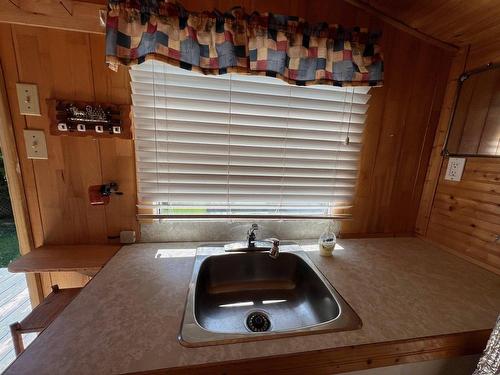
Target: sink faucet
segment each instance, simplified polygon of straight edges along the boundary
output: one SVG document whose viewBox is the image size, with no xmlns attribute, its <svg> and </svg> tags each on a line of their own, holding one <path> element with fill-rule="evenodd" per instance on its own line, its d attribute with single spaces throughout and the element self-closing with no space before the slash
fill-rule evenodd
<svg viewBox="0 0 500 375">
<path fill-rule="evenodd" d="M 248 231 L 247 235 L 248 247 L 249 248 L 254 248 L 255 246 L 254 241 L 256 240 L 256 236 L 255 231 L 259 229 L 258 225 L 254 223 Z"/>
<path fill-rule="evenodd" d="M 279 247 L 280 243 L 279 239 L 275 238 L 269 238 L 265 239 L 258 242 L 266 242 L 272 244 L 269 254 L 270 257 L 274 259 L 278 258 L 279 254 Z M 253 249 L 255 248 L 256 236 L 255 231 L 259 229 L 258 225 L 254 223 L 250 228 L 248 231 L 247 235 L 247 245 L 248 249 Z"/>
</svg>

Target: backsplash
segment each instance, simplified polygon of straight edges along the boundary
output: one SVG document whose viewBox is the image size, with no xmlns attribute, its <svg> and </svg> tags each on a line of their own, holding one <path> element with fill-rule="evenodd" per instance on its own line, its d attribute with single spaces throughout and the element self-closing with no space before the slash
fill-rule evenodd
<svg viewBox="0 0 500 375">
<path fill-rule="evenodd" d="M 247 232 L 252 223 L 256 223 L 260 226 L 257 235 L 258 239 L 273 237 L 280 239 L 317 239 L 324 232 L 327 227 L 329 220 L 306 220 L 273 221 L 267 220 L 239 221 L 179 221 L 166 221 L 155 223 L 145 224 L 141 224 L 141 242 L 201 242 L 245 240 Z M 340 222 L 336 222 L 336 234 L 340 227 Z"/>
</svg>

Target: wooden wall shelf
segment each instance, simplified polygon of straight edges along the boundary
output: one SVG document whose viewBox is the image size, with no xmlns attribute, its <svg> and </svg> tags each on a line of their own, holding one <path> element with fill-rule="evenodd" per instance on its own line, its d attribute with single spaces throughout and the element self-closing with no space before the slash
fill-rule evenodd
<svg viewBox="0 0 500 375">
<path fill-rule="evenodd" d="M 75 101 L 55 99 L 47 99 L 47 103 L 49 111 L 50 127 L 50 134 L 83 137 L 90 136 L 100 138 L 111 138 L 132 139 L 132 135 L 130 113 L 130 105 L 120 105 L 109 103 L 105 103 L 81 101 Z M 95 109 L 102 109 L 102 114 L 106 113 L 110 122 L 96 120 L 94 116 L 96 114 Z M 74 117 L 69 116 L 67 110 L 68 106 L 73 106 L 79 109 L 82 116 Z M 87 107 L 91 107 L 92 116 L 92 120 L 85 116 Z M 60 125 L 67 128 L 67 130 L 63 130 Z M 83 130 L 79 128 L 82 126 Z"/>
<path fill-rule="evenodd" d="M 73 271 L 89 275 L 95 275 L 118 251 L 122 245 L 45 245 L 32 251 L 13 261 L 8 266 L 9 272 L 16 273 L 62 272 L 67 271 Z"/>
</svg>

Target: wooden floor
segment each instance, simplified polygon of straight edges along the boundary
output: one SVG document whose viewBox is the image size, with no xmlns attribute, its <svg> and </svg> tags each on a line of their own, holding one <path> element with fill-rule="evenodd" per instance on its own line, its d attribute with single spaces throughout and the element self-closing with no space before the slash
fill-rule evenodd
<svg viewBox="0 0 500 375">
<path fill-rule="evenodd" d="M 10 324 L 21 320 L 31 311 L 31 306 L 25 276 L 23 273 L 9 273 L 6 268 L 0 268 L 0 373 L 15 359 L 15 355 L 12 343 L 9 327 Z M 27 334 L 23 336 L 23 341 L 26 347 L 37 335 L 33 334 Z"/>
</svg>

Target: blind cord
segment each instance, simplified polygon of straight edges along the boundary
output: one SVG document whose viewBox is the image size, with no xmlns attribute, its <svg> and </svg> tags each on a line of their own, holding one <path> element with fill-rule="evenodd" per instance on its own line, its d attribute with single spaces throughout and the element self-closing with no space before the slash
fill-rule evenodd
<svg viewBox="0 0 500 375">
<path fill-rule="evenodd" d="M 283 191 L 285 178 L 286 163 L 287 151 L 287 145 L 289 125 L 290 113 L 290 108 L 292 92 L 292 87 L 293 86 L 289 85 L 289 92 L 287 104 L 287 111 L 286 124 L 284 142 L 283 159 L 282 176 L 280 190 L 280 200 L 279 207 L 276 208 L 276 213 L 282 214 Z"/>
<path fill-rule="evenodd" d="M 170 187 L 170 162 L 169 143 L 170 139 L 169 124 L 169 119 L 168 100 L 167 73 L 168 65 L 162 64 L 164 79 L 163 84 L 164 82 L 165 106 L 165 114 L 166 136 L 166 154 L 167 176 L 167 211 L 170 212 L 171 210 Z"/>
<path fill-rule="evenodd" d="M 348 122 L 347 135 L 344 143 L 347 147 L 350 143 L 350 136 L 349 138 L 350 133 L 350 129 L 352 114 L 353 101 L 354 93 L 354 87 L 352 87 L 351 100 L 350 105 Z"/>
<path fill-rule="evenodd" d="M 229 78 L 229 115 L 228 138 L 228 155 L 227 178 L 227 211 L 231 215 L 230 194 L 230 179 L 231 157 L 231 139 L 232 117 L 232 73 L 230 73 Z"/>
<path fill-rule="evenodd" d="M 154 60 L 152 65 L 153 77 L 153 96 L 154 104 L 153 108 L 154 112 L 153 111 L 154 132 L 155 154 L 155 160 L 156 182 L 156 190 L 159 194 L 159 181 L 158 158 L 158 151 L 157 128 L 157 109 L 156 80 L 156 76 L 155 65 Z M 161 214 L 161 208 L 158 208 L 158 214 Z M 161 202 L 154 202 L 155 205 Z"/>
</svg>

